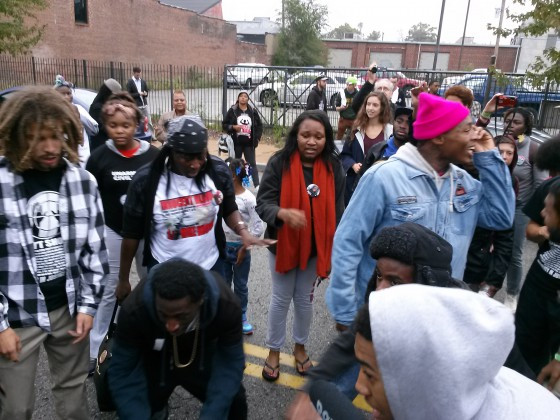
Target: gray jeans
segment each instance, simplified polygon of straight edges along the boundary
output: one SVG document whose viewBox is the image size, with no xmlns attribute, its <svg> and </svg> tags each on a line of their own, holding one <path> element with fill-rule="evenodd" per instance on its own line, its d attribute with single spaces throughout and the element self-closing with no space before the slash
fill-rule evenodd
<svg viewBox="0 0 560 420">
<path fill-rule="evenodd" d="M 514 234 L 512 256 L 509 269 L 507 275 L 507 293 L 514 296 L 518 296 L 521 288 L 523 268 L 523 252 L 526 236 L 526 229 L 529 219 L 522 211 L 522 205 L 516 206 L 514 224 Z"/>
<path fill-rule="evenodd" d="M 116 300 L 115 294 L 118 281 L 118 275 L 120 267 L 120 256 L 122 237 L 110 228 L 105 225 L 106 231 L 105 241 L 107 248 L 110 273 L 104 278 L 105 286 L 103 296 L 94 319 L 93 327 L 90 333 L 90 359 L 97 358 L 99 347 L 105 336 L 108 330 Z M 144 278 L 147 274 L 146 267 L 142 267 L 143 240 L 141 241 L 135 257 L 137 273 L 140 279 Z M 130 285 L 134 286 L 135 284 L 132 280 Z"/>
<path fill-rule="evenodd" d="M 294 304 L 294 312 L 292 332 L 294 342 L 302 345 L 307 342 L 312 319 L 313 310 L 312 305 L 314 284 L 316 277 L 316 258 L 309 259 L 306 270 L 294 269 L 287 273 L 282 274 L 275 271 L 275 255 L 269 252 L 269 263 L 272 280 L 272 291 L 269 308 L 266 346 L 271 350 L 279 351 L 285 343 L 287 314 L 292 300 Z"/>
</svg>

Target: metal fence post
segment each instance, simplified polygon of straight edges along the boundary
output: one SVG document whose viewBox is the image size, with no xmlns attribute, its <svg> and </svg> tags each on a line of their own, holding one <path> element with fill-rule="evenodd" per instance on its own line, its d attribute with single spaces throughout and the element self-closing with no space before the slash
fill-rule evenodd
<svg viewBox="0 0 560 420">
<path fill-rule="evenodd" d="M 83 70 L 84 88 L 88 89 L 88 82 L 87 67 L 87 63 L 85 59 L 83 60 L 82 61 Z"/>
<path fill-rule="evenodd" d="M 288 69 L 285 69 L 284 74 L 284 92 L 283 111 L 283 128 L 287 127 L 286 126 L 286 115 L 287 109 L 286 110 L 287 103 L 286 105 L 287 91 L 288 73 Z"/>
<path fill-rule="evenodd" d="M 223 76 L 223 84 L 222 111 L 222 116 L 224 120 L 226 115 L 227 109 L 227 65 L 224 65 Z"/>
<path fill-rule="evenodd" d="M 33 56 L 31 57 L 32 67 L 32 72 L 33 84 L 36 85 L 37 83 L 36 66 L 35 57 Z"/>
<path fill-rule="evenodd" d="M 537 115 L 538 119 L 538 129 L 541 130 L 543 129 L 546 118 L 545 115 L 547 109 L 546 108 L 546 104 L 548 99 L 548 95 L 550 90 L 550 80 L 547 80 L 543 99 L 540 104 L 539 111 Z"/>
<path fill-rule="evenodd" d="M 115 78 L 115 75 L 114 62 L 111 61 L 110 64 L 110 72 L 111 78 Z"/>
<path fill-rule="evenodd" d="M 78 82 L 78 71 L 77 60 L 75 59 L 73 59 L 74 75 L 74 81 Z"/>
<path fill-rule="evenodd" d="M 173 77 L 173 69 L 171 63 L 169 66 L 169 70 L 170 88 L 170 93 L 171 109 L 173 109 L 173 94 L 174 90 Z"/>
</svg>

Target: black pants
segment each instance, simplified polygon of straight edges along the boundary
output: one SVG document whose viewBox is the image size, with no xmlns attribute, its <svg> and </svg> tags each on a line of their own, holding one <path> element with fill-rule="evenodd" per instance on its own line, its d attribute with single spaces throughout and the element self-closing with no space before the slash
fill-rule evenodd
<svg viewBox="0 0 560 420">
<path fill-rule="evenodd" d="M 252 170 L 252 177 L 254 186 L 257 187 L 259 184 L 259 179 L 258 170 L 257 166 L 256 161 L 255 149 L 252 144 L 242 144 L 236 143 L 234 146 L 235 152 L 235 156 L 237 159 L 241 159 L 243 154 L 246 162 L 251 166 Z"/>
<path fill-rule="evenodd" d="M 196 398 L 203 403 L 206 399 L 206 392 L 209 378 L 204 373 L 200 374 L 182 375 L 180 371 L 168 375 L 165 386 L 151 387 L 150 393 L 152 413 L 160 412 L 166 409 L 167 403 L 176 386 L 181 386 Z M 233 399 L 229 411 L 228 420 L 246 420 L 248 413 L 246 394 L 243 384 L 240 384 L 239 390 Z M 193 418 L 198 418 L 198 416 L 193 415 Z M 164 414 L 163 418 L 167 418 Z"/>
<path fill-rule="evenodd" d="M 553 354 L 558 351 L 560 344 L 560 288 L 552 287 L 547 290 L 539 285 L 539 280 L 532 279 L 534 266 L 528 274 L 520 294 L 515 317 L 516 331 L 516 341 L 522 354 L 530 368 L 538 375 L 544 366 L 549 363 Z M 551 284 L 559 281 L 551 278 Z"/>
</svg>

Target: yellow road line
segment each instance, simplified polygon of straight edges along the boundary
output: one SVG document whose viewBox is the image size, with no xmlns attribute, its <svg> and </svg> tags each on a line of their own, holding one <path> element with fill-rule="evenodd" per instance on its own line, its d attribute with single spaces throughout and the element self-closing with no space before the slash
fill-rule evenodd
<svg viewBox="0 0 560 420">
<path fill-rule="evenodd" d="M 244 351 L 246 355 L 248 355 L 266 360 L 269 352 L 269 349 L 248 343 L 244 343 Z M 280 364 L 287 366 L 295 367 L 294 356 L 284 353 L 280 353 Z M 312 362 L 315 366 L 318 363 L 314 361 Z"/>
<path fill-rule="evenodd" d="M 304 382 L 304 378 L 302 377 L 283 372 L 280 369 L 280 374 L 278 380 L 275 381 L 275 383 L 280 385 L 287 386 L 291 388 L 298 389 L 302 386 Z M 262 366 L 248 362 L 246 362 L 246 367 L 244 373 L 250 376 L 262 379 Z"/>
<path fill-rule="evenodd" d="M 300 389 L 306 378 L 283 372 L 282 373 L 282 368 L 278 380 L 274 383 L 296 389 Z M 245 354 L 265 360 L 269 350 L 265 348 L 248 343 L 244 343 L 244 348 Z M 250 376 L 264 380 L 262 377 L 262 365 L 258 365 L 250 362 L 246 362 L 246 367 L 244 373 Z M 361 395 L 358 395 L 353 402 L 355 406 L 363 410 L 370 412 L 372 411 L 370 407 Z M 294 357 L 285 353 L 280 353 L 280 364 L 292 367 L 294 367 Z M 312 363 L 316 365 L 317 361 Z"/>
</svg>

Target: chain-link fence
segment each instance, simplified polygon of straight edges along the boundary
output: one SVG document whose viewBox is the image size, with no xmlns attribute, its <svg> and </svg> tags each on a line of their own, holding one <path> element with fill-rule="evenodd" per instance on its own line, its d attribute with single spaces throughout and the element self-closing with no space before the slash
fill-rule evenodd
<svg viewBox="0 0 560 420">
<path fill-rule="evenodd" d="M 342 96 L 348 76 L 357 76 L 359 88 L 365 81 L 366 69 L 355 68 L 281 67 L 259 65 L 243 66 L 208 67 L 95 61 L 72 59 L 49 59 L 27 56 L 15 57 L 0 55 L 0 89 L 33 84 L 52 85 L 58 73 L 78 87 L 96 91 L 106 79 L 111 77 L 120 82 L 123 87 L 132 75 L 132 67 L 139 66 L 142 70 L 142 78 L 148 83 L 149 91 L 148 101 L 153 123 L 164 112 L 171 110 L 173 90 L 182 90 L 186 96 L 188 109 L 199 114 L 207 123 L 218 129 L 224 115 L 235 102 L 241 87 L 249 92 L 251 104 L 260 113 L 265 126 L 285 131 L 306 106 L 307 99 L 318 75 L 324 74 L 328 77 L 326 91 L 328 106 L 327 112 L 333 127 L 337 126 L 339 115 L 334 109 L 337 99 Z M 506 74 L 489 77 L 488 73 L 441 72 L 410 70 L 389 70 L 380 68 L 377 73 L 379 78 L 391 78 L 405 95 L 410 104 L 410 90 L 423 82 L 438 81 L 440 85 L 439 91 L 440 95 L 449 87 L 456 84 L 468 87 L 473 91 L 476 109 L 480 109 L 489 97 L 498 92 L 517 98 L 518 106 L 528 107 L 534 114 L 537 128 L 550 134 L 557 134 L 560 130 L 560 85 L 549 82 L 541 86 L 534 86 L 522 74 Z"/>
</svg>

